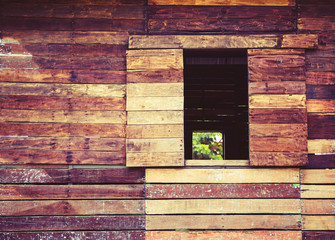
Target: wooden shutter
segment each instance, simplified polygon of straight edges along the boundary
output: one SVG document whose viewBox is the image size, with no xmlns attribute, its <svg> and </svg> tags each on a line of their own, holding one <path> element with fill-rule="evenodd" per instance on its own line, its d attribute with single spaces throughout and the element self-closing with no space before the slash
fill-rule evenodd
<svg viewBox="0 0 335 240">
<path fill-rule="evenodd" d="M 282 49 L 257 49 L 248 51 L 249 85 L 249 128 L 250 164 L 256 166 L 301 166 L 307 163 L 307 126 L 306 97 L 305 70 L 305 57 L 304 50 Z"/>
<path fill-rule="evenodd" d="M 184 120 L 183 113 L 183 50 L 177 49 L 170 50 L 129 50 L 127 53 L 127 98 L 126 102 L 127 116 L 127 166 L 184 166 L 184 135 L 183 124 Z"/>
</svg>

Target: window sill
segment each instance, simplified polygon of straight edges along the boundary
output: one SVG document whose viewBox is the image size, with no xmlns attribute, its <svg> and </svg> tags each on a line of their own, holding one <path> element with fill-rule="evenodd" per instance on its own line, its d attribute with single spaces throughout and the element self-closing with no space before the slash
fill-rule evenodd
<svg viewBox="0 0 335 240">
<path fill-rule="evenodd" d="M 249 166 L 249 160 L 185 160 L 185 166 L 240 166 L 238 167 L 245 166 Z"/>
</svg>

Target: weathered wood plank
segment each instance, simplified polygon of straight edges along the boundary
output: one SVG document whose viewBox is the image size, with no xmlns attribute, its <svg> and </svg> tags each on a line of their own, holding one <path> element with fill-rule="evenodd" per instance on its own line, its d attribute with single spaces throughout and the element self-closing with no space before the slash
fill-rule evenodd
<svg viewBox="0 0 335 240">
<path fill-rule="evenodd" d="M 281 213 L 300 213 L 300 199 L 228 199 L 183 199 L 173 200 L 146 200 L 146 214 L 257 214 L 261 214 L 268 213 L 272 214 Z"/>
<path fill-rule="evenodd" d="M 273 81 L 277 82 L 280 81 L 305 81 L 305 67 L 294 67 L 287 69 L 289 68 L 279 68 L 270 66 L 268 67 L 264 66 L 260 67 L 255 66 L 257 67 L 250 66 L 249 68 L 248 66 L 249 77 L 249 81 L 252 82 L 259 82 L 264 81 L 268 82 Z"/>
<path fill-rule="evenodd" d="M 32 216 L 37 215 L 41 216 L 48 215 L 79 215 L 118 214 L 144 214 L 144 200 L 65 200 L 67 201 L 61 200 L 52 201 L 46 200 L 40 201 L 5 201 L 1 203 L 0 212 L 0 216 Z"/>
<path fill-rule="evenodd" d="M 146 182 L 149 183 L 299 183 L 299 173 L 298 169 L 146 169 Z"/>
<path fill-rule="evenodd" d="M 0 83 L 0 95 L 12 95 L 47 96 L 77 97 L 124 97 L 126 92 L 126 84 L 60 84 L 38 83 Z"/>
<path fill-rule="evenodd" d="M 140 34 L 140 33 L 144 33 L 145 29 L 145 20 L 143 19 L 137 20 L 139 19 L 111 19 L 91 18 L 77 18 L 73 19 L 73 29 L 76 31 L 119 31 L 121 32 L 127 30 L 127 31 Z"/>
<path fill-rule="evenodd" d="M 128 139 L 144 139 L 163 138 L 180 138 L 184 137 L 184 126 L 182 125 L 127 125 L 126 128 L 126 134 Z"/>
<path fill-rule="evenodd" d="M 300 229 L 299 223 L 301 218 L 299 215 L 171 215 L 167 216 L 161 215 L 146 215 L 146 230 L 163 230 L 186 229 Z"/>
<path fill-rule="evenodd" d="M 278 95 L 272 94 L 270 95 L 255 95 L 249 96 L 249 107 L 252 108 L 305 108 L 306 106 L 306 96 L 302 94 L 300 95 L 296 94 L 288 95 Z"/>
<path fill-rule="evenodd" d="M 284 55 L 279 53 L 278 51 L 278 55 L 274 53 L 270 55 L 254 55 L 256 56 L 251 55 L 250 51 L 248 51 L 248 65 L 251 67 L 256 67 L 260 68 L 267 67 L 290 68 L 299 67 L 305 66 L 305 58 L 304 56 L 296 55 Z"/>
<path fill-rule="evenodd" d="M 130 83 L 176 83 L 183 82 L 183 71 L 178 69 L 170 69 L 168 70 L 158 70 L 138 71 L 128 71 L 127 74 L 127 82 Z"/>
<path fill-rule="evenodd" d="M 149 5 L 245 5 L 256 6 L 260 5 L 281 6 L 293 6 L 294 2 L 290 0 L 278 0 L 276 1 L 272 0 L 268 0 L 262 1 L 258 0 L 254 1 L 250 0 L 205 0 L 207 1 L 201 0 L 171 0 L 173 1 L 167 0 L 149 0 Z"/>
<path fill-rule="evenodd" d="M 136 97 L 183 97 L 184 93 L 184 88 L 183 83 L 128 83 L 127 86 L 127 96 Z"/>
<path fill-rule="evenodd" d="M 335 153 L 335 140 L 308 140 L 308 153 L 316 153 L 316 154 L 320 153 L 325 154 L 330 154 Z"/>
<path fill-rule="evenodd" d="M 125 138 L 54 138 L 28 137 L 0 137 L 0 150 L 4 150 L 9 149 L 17 150 L 21 149 L 28 150 L 32 149 L 47 150 L 85 150 L 108 151 L 125 151 Z"/>
<path fill-rule="evenodd" d="M 96 1 L 88 0 L 58 0 L 57 3 L 58 4 L 68 4 L 77 5 L 81 6 L 82 4 L 89 5 L 94 5 L 98 4 L 105 5 L 131 5 L 140 6 L 145 5 L 145 1 L 143 0 L 100 0 Z M 42 3 L 55 3 L 54 1 L 50 0 L 40 0 L 37 2 Z M 10 3 L 16 2 L 20 2 L 20 0 L 15 0 L 11 1 L 7 0 L 2 0 L 5 2 L 12 2 Z"/>
<path fill-rule="evenodd" d="M 122 84 L 126 83 L 126 75 L 125 71 L 92 70 L 91 71 L 79 70 L 66 70 L 44 69 L 0 69 L 0 82 L 22 82 L 49 83 L 77 83 L 84 84 L 91 83 L 118 84 Z"/>
<path fill-rule="evenodd" d="M 127 113 L 127 124 L 131 125 L 132 124 L 169 124 L 167 125 L 174 124 L 183 124 L 184 120 L 183 111 L 131 111 Z"/>
<path fill-rule="evenodd" d="M 335 198 L 335 185 L 301 185 L 301 198 Z"/>
<path fill-rule="evenodd" d="M 86 151 L 66 151 L 32 150 L 0 150 L 0 163 L 17 164 L 19 163 L 24 164 L 96 164 L 119 165 L 125 165 L 125 151 L 115 152 L 108 152 Z"/>
<path fill-rule="evenodd" d="M 335 62 L 334 57 L 314 57 L 312 58 L 306 58 L 306 71 L 310 71 L 317 72 L 319 71 L 324 72 L 328 72 L 335 71 Z"/>
<path fill-rule="evenodd" d="M 162 166 L 184 166 L 184 153 L 183 151 L 181 152 L 166 152 L 144 153 L 134 152 L 136 153 L 131 152 L 127 152 L 127 154 L 126 159 L 127 157 L 126 166 L 129 167 L 141 167 Z"/>
<path fill-rule="evenodd" d="M 63 232 L 61 231 L 57 232 L 53 232 L 47 231 L 49 232 L 0 232 L 0 238 L 11 240 L 22 239 L 28 240 L 45 239 L 51 238 L 52 239 L 67 239 L 71 240 L 78 239 L 114 239 L 131 240 L 135 239 L 140 240 L 145 240 L 145 231 L 94 231 L 82 232 L 84 231 L 76 232 Z"/>
<path fill-rule="evenodd" d="M 335 73 L 333 72 L 306 72 L 306 84 L 311 85 L 334 85 L 335 83 Z"/>
<path fill-rule="evenodd" d="M 249 166 L 249 160 L 224 160 L 226 161 L 218 160 L 200 160 L 196 159 L 198 160 L 185 160 L 185 166 L 200 166 L 204 167 L 209 166 L 245 166 L 243 167 Z"/>
<path fill-rule="evenodd" d="M 251 152 L 296 152 L 307 151 L 307 138 L 306 136 L 304 137 L 297 137 L 293 138 L 281 137 L 250 137 L 249 142 L 249 147 Z M 250 155 L 254 156 L 252 153 Z M 253 160 L 255 160 L 254 157 Z"/>
<path fill-rule="evenodd" d="M 248 240 L 259 239 L 280 240 L 284 239 L 291 240 L 302 240 L 301 231 L 275 231 L 270 231 L 184 231 L 186 232 L 178 231 L 146 231 L 146 240 L 154 240 L 159 239 L 163 240 L 176 239 L 183 239 L 187 240 L 196 239 L 202 240 L 213 239 L 239 239 Z"/>
<path fill-rule="evenodd" d="M 147 153 L 152 152 L 173 152 L 175 153 L 179 152 L 183 152 L 184 143 L 183 138 L 179 138 L 151 139 L 131 139 L 127 138 L 126 144 L 127 148 L 127 153 L 134 152 L 143 152 Z"/>
<path fill-rule="evenodd" d="M 319 114 L 321 115 L 315 114 L 308 114 L 308 138 L 311 139 L 335 139 L 335 116 L 333 115 L 327 115 Z"/>
<path fill-rule="evenodd" d="M 305 30 L 310 31 L 312 30 L 317 31 L 326 31 L 335 30 L 335 22 L 333 18 L 308 17 L 306 18 L 298 18 L 298 30 L 303 31 Z"/>
<path fill-rule="evenodd" d="M 249 109 L 249 119 L 250 123 L 270 123 L 268 124 L 277 123 L 306 123 L 307 121 L 307 116 L 306 109 L 302 108 L 300 109 Z"/>
<path fill-rule="evenodd" d="M 335 215 L 335 200 L 310 200 L 302 199 L 301 202 L 301 208 L 302 214 L 312 214 L 316 215 L 331 214 Z"/>
<path fill-rule="evenodd" d="M 314 155 L 310 154 L 309 156 L 308 154 L 308 163 L 306 166 L 306 167 L 311 168 L 335 168 L 335 154 L 328 154 Z"/>
<path fill-rule="evenodd" d="M 303 216 L 302 219 L 302 230 L 335 230 L 335 216 Z"/>
<path fill-rule="evenodd" d="M 71 31 L 72 27 L 72 22 L 70 18 L 49 18 L 33 17 L 13 16 L 10 16 L 6 17 L 2 17 L 2 21 L 6 23 L 2 25 L 2 29 L 7 31 L 11 31 L 20 30 L 20 31 L 27 30 L 33 30 L 54 31 L 63 30 L 67 31 Z"/>
<path fill-rule="evenodd" d="M 121 124 L 80 124 L 73 123 L 69 124 L 55 123 L 0 123 L 0 135 L 30 136 L 60 137 L 83 137 L 87 136 L 104 137 L 125 137 L 125 125 Z"/>
<path fill-rule="evenodd" d="M 34 184 L 38 183 L 42 184 L 59 183 L 129 183 L 143 183 L 144 179 L 144 169 L 130 168 L 83 168 L 61 169 L 41 169 L 28 168 L 12 169 L 4 168 L 0 169 L 0 183 L 6 184 L 11 183 L 15 183 Z M 47 192 L 47 188 L 43 188 L 41 194 L 43 197 L 43 191 Z M 22 191 L 28 193 L 31 191 Z M 23 186 L 28 188 L 28 186 Z M 136 185 L 134 188 L 136 189 Z M 51 196 L 48 197 L 52 198 Z"/>
<path fill-rule="evenodd" d="M 307 99 L 307 112 L 310 113 L 333 113 L 335 108 L 335 100 L 333 99 L 326 99 L 328 100 L 322 99 Z"/>
<path fill-rule="evenodd" d="M 330 239 L 334 238 L 335 234 L 334 232 L 330 232 L 324 231 L 325 232 L 319 231 L 304 231 L 302 232 L 303 240 L 319 240 Z"/>
<path fill-rule="evenodd" d="M 249 136 L 254 139 L 257 137 L 279 137 L 292 138 L 303 137 L 307 137 L 307 124 L 249 124 Z"/>
<path fill-rule="evenodd" d="M 231 36 L 227 35 L 215 36 L 201 35 L 197 36 L 179 35 L 155 36 L 145 36 L 135 35 L 129 37 L 129 49 L 144 48 L 148 48 L 146 49 L 155 48 L 153 49 L 162 48 L 208 48 L 212 49 L 217 48 L 273 48 L 278 46 L 278 42 L 279 40 L 278 36 L 272 35 L 250 35 L 246 37 L 242 36 Z"/>
<path fill-rule="evenodd" d="M 335 85 L 326 85 L 320 86 L 308 85 L 306 95 L 308 99 L 334 99 L 335 93 Z"/>
<path fill-rule="evenodd" d="M 194 198 L 199 199 L 204 198 L 208 199 L 209 198 L 265 198 L 300 198 L 300 184 L 146 184 L 145 193 L 146 198 L 153 199 L 185 199 Z"/>
<path fill-rule="evenodd" d="M 318 45 L 318 35 L 314 34 L 298 34 L 296 35 L 290 34 L 286 35 L 283 35 L 283 37 L 281 47 L 286 48 L 316 48 Z"/>
<path fill-rule="evenodd" d="M 87 216 L 83 217 L 79 216 L 27 216 L 23 217 L 0 217 L 0 231 L 22 231 L 45 230 L 100 230 L 141 229 L 145 229 L 145 222 L 143 216 Z"/>
<path fill-rule="evenodd" d="M 260 82 L 250 82 L 249 85 L 249 93 L 250 95 L 257 94 L 305 94 L 306 90 L 306 86 L 305 82 L 301 81 L 284 81 L 280 82 L 274 81 L 269 81 L 267 82 L 264 81 Z"/>
<path fill-rule="evenodd" d="M 125 110 L 125 98 L 117 98 L 87 97 L 82 97 L 68 98 L 64 97 L 42 96 L 18 96 L 0 96 L 0 109 L 40 109 L 67 110 L 65 109 L 74 110 Z"/>
<path fill-rule="evenodd" d="M 0 121 L 7 122 L 34 122 L 57 123 L 106 123 L 121 124 L 125 124 L 126 120 L 126 116 L 125 111 L 91 111 L 69 110 L 19 110 L 5 109 L 1 109 L 0 114 Z M 177 118 L 179 113 L 172 112 L 168 117 L 172 115 L 171 119 L 171 123 L 183 123 L 179 119 L 179 122 L 173 121 L 173 117 Z M 167 118 L 167 123 L 169 120 Z"/>
<path fill-rule="evenodd" d="M 307 152 L 306 152 L 300 151 L 302 152 L 250 152 L 250 156 L 249 157 L 250 161 L 250 165 L 255 166 L 303 166 L 307 164 L 308 159 Z"/>
<path fill-rule="evenodd" d="M 308 184 L 330 184 L 334 183 L 335 185 L 335 170 L 333 169 L 313 170 L 314 169 L 306 170 L 308 169 L 304 170 L 305 169 L 301 170 L 301 176 L 300 174 L 301 179 L 301 183 Z"/>
<path fill-rule="evenodd" d="M 182 97 L 134 97 L 130 95 L 128 95 L 127 100 L 127 111 L 131 111 L 150 110 L 183 110 L 184 108 L 184 98 Z"/>
</svg>

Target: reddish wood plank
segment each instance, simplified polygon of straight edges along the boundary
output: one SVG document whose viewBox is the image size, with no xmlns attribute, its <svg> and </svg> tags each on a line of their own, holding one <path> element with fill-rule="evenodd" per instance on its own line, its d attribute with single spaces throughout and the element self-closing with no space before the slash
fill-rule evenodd
<svg viewBox="0 0 335 240">
<path fill-rule="evenodd" d="M 178 69 L 177 70 L 173 69 L 168 69 L 170 70 L 163 70 L 133 71 L 135 72 L 128 71 L 127 74 L 127 83 L 158 83 L 183 82 L 183 71 Z"/>
<path fill-rule="evenodd" d="M 249 158 L 250 160 L 250 165 L 253 166 L 302 166 L 306 165 L 308 160 L 307 153 L 302 151 L 300 152 L 250 152 Z"/>
<path fill-rule="evenodd" d="M 325 155 L 308 155 L 308 163 L 306 166 L 306 167 L 311 168 L 335 168 L 335 154 L 329 154 Z"/>
<path fill-rule="evenodd" d="M 0 108 L 11 109 L 44 109 L 75 110 L 125 110 L 125 98 L 113 98 L 91 97 L 80 97 L 70 98 L 62 97 L 40 96 L 0 96 Z"/>
<path fill-rule="evenodd" d="M 306 72 L 306 84 L 311 85 L 334 85 L 335 83 L 335 72 Z"/>
<path fill-rule="evenodd" d="M 307 124 L 249 124 L 249 136 L 253 138 L 258 137 L 285 137 L 290 138 L 303 137 L 307 138 Z"/>
<path fill-rule="evenodd" d="M 249 109 L 249 119 L 250 123 L 305 123 L 307 122 L 307 118 L 306 109 Z"/>
<path fill-rule="evenodd" d="M 308 138 L 311 139 L 335 139 L 335 116 L 333 115 L 312 114 L 308 114 Z"/>
<path fill-rule="evenodd" d="M 306 95 L 308 99 L 334 99 L 335 95 L 335 85 L 328 85 L 320 86 L 308 85 Z"/>
<path fill-rule="evenodd" d="M 51 31 L 56 30 L 69 31 L 73 29 L 72 24 L 72 19 L 66 18 L 50 18 L 28 17 L 16 16 L 14 17 L 3 17 L 2 21 L 7 24 L 3 24 L 2 27 L 3 30 L 11 31 L 11 30 L 15 31 L 16 30 L 42 30 Z"/>
<path fill-rule="evenodd" d="M 272 81 L 274 82 L 268 81 L 264 81 L 262 82 L 250 82 L 249 85 L 249 93 L 250 95 L 255 94 L 305 94 L 306 90 L 306 85 L 304 81 L 283 81 L 279 82 Z"/>
<path fill-rule="evenodd" d="M 87 216 L 83 217 L 77 216 L 48 216 L 50 217 L 39 216 L 33 217 L 32 215 L 27 217 L 0 217 L 0 231 L 28 231 L 37 230 L 115 230 L 128 229 L 145 229 L 145 220 L 143 216 Z"/>
<path fill-rule="evenodd" d="M 278 152 L 282 151 L 283 152 L 287 151 L 288 152 L 292 152 L 307 151 L 307 138 L 305 137 L 288 138 L 284 137 L 250 137 L 249 141 L 249 145 L 250 151 L 255 152 Z"/>
<path fill-rule="evenodd" d="M 328 72 L 335 71 L 335 62 L 334 57 L 314 57 L 312 58 L 306 58 L 306 71 L 313 71 L 317 72 L 319 71 L 324 72 Z"/>
<path fill-rule="evenodd" d="M 23 183 L 27 184 L 42 183 L 46 184 L 51 183 L 144 183 L 144 169 L 136 168 L 83 168 L 61 169 L 24 169 L 2 168 L 0 171 L 0 183 Z"/>
<path fill-rule="evenodd" d="M 105 19 L 83 18 L 78 18 L 73 20 L 74 24 L 73 28 L 77 31 L 125 31 L 139 33 L 143 33 L 145 29 L 145 21 L 143 20 L 116 19 L 116 20 Z"/>
<path fill-rule="evenodd" d="M 0 239 L 12 240 L 25 239 L 25 240 L 48 239 L 66 239 L 70 240 L 81 239 L 104 239 L 127 240 L 145 240 L 145 232 L 143 231 L 98 231 L 91 231 L 87 232 L 0 232 Z"/>
<path fill-rule="evenodd" d="M 83 137 L 87 136 L 106 137 L 125 137 L 125 125 L 119 124 L 80 124 L 72 123 L 74 124 L 50 123 L 0 123 L 0 135 L 7 135 L 30 136 L 46 136 L 69 137 Z"/>
<path fill-rule="evenodd" d="M 32 164 L 94 164 L 122 165 L 125 165 L 125 152 L 106 152 L 84 151 L 58 151 L 36 150 L 0 150 L 0 162 L 2 163 L 19 164 L 17 163 Z"/>
<path fill-rule="evenodd" d="M 304 81 L 305 79 L 305 68 L 303 67 L 292 67 L 288 69 L 286 68 L 267 67 L 263 66 L 261 67 L 255 66 L 250 66 L 249 68 L 248 66 L 249 77 L 249 81 L 253 82 L 262 81 L 279 81 L 283 80 L 288 81 Z"/>
<path fill-rule="evenodd" d="M 108 184 L 110 185 L 0 185 L 0 198 L 4 200 L 16 200 L 41 199 L 45 200 L 58 199 L 142 199 L 144 196 L 144 185 L 140 184 L 132 185 L 121 184 L 115 185 Z"/>
<path fill-rule="evenodd" d="M 302 232 L 303 240 L 331 240 L 335 238 L 335 232 L 331 232 L 323 231 L 325 232 L 319 231 L 304 231 Z"/>
<path fill-rule="evenodd" d="M 146 184 L 145 190 L 146 198 L 156 199 L 185 198 L 189 199 L 190 198 L 300 198 L 300 186 L 293 184 L 175 184 L 171 185 L 163 184 Z"/>
</svg>

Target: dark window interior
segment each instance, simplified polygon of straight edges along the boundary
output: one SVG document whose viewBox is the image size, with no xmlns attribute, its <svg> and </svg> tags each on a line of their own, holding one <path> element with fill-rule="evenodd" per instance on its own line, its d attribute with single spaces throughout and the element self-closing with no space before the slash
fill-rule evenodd
<svg viewBox="0 0 335 240">
<path fill-rule="evenodd" d="M 192 138 L 193 132 L 221 132 L 224 137 L 224 141 L 223 145 L 224 149 L 222 159 L 249 159 L 248 130 L 248 82 L 247 59 L 247 54 L 246 50 L 184 50 L 184 88 L 185 100 L 184 107 L 185 113 L 184 117 L 185 127 L 185 159 L 192 159 Z"/>
</svg>

